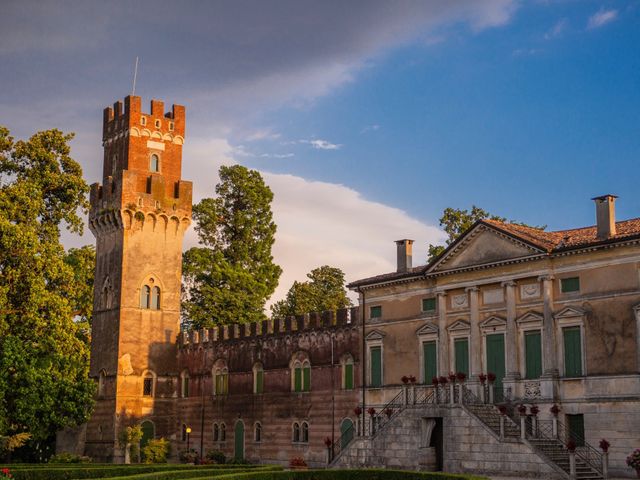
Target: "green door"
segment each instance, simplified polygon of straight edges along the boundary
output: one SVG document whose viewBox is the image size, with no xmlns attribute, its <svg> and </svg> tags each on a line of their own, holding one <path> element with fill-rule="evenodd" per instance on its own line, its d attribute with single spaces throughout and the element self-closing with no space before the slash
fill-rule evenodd
<svg viewBox="0 0 640 480">
<path fill-rule="evenodd" d="M 432 379 L 437 376 L 437 362 L 436 341 L 432 341 L 428 342 L 423 342 L 423 353 L 424 363 L 423 368 L 424 376 L 423 383 L 427 384 L 427 385 L 431 384 Z"/>
<path fill-rule="evenodd" d="M 154 439 L 155 435 L 155 429 L 154 424 L 150 421 L 144 421 L 141 423 L 142 435 L 140 442 L 140 449 L 143 449 L 147 445 L 150 440 Z"/>
<path fill-rule="evenodd" d="M 542 373 L 542 364 L 541 335 L 540 331 L 533 331 L 529 332 L 525 332 L 525 378 L 530 379 L 536 379 L 540 377 Z"/>
<path fill-rule="evenodd" d="M 584 418 L 583 414 L 568 414 L 566 415 L 569 433 L 569 439 L 573 440 L 577 446 L 585 446 L 584 436 L 585 438 L 584 423 Z"/>
<path fill-rule="evenodd" d="M 345 448 L 350 443 L 353 438 L 354 434 L 353 422 L 349 419 L 344 419 L 341 424 L 340 430 L 341 432 L 341 450 Z"/>
<path fill-rule="evenodd" d="M 237 460 L 244 460 L 244 423 L 240 420 L 238 420 L 235 425 L 234 436 L 234 458 Z"/>
<path fill-rule="evenodd" d="M 493 373 L 496 375 L 495 388 L 496 400 L 502 400 L 503 395 L 502 382 L 505 375 L 505 357 L 504 334 L 492 334 L 486 336 L 486 346 L 487 372 Z"/>
</svg>

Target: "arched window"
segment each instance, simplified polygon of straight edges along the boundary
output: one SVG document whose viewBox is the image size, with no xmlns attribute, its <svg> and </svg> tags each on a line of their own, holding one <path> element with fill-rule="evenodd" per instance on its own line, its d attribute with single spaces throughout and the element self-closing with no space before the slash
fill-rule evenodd
<svg viewBox="0 0 640 480">
<path fill-rule="evenodd" d="M 181 373 L 181 397 L 184 398 L 188 398 L 189 396 L 189 374 L 186 370 Z"/>
<path fill-rule="evenodd" d="M 148 309 L 150 306 L 150 299 L 151 289 L 149 286 L 145 285 L 141 288 L 140 299 L 140 308 L 144 309 Z"/>
<path fill-rule="evenodd" d="M 100 371 L 98 381 L 98 395 L 100 396 L 104 396 L 106 392 L 106 372 L 104 369 Z"/>
<path fill-rule="evenodd" d="M 354 364 L 352 356 L 348 355 L 343 358 L 342 362 L 342 389 L 347 390 L 352 390 L 354 387 Z"/>
<path fill-rule="evenodd" d="M 256 422 L 254 425 L 254 440 L 257 444 L 261 442 L 262 432 L 262 426 L 260 422 Z"/>
<path fill-rule="evenodd" d="M 262 364 L 258 361 L 253 367 L 253 390 L 254 394 L 259 394 L 263 393 L 264 389 L 264 372 Z"/>
<path fill-rule="evenodd" d="M 150 308 L 155 310 L 159 310 L 160 308 L 160 289 L 157 285 L 152 288 L 151 295 L 151 303 Z"/>
<path fill-rule="evenodd" d="M 302 422 L 301 427 L 301 442 L 304 443 L 308 443 L 309 439 L 309 426 L 307 422 Z"/>
<path fill-rule="evenodd" d="M 214 423 L 213 426 L 213 441 L 215 442 L 219 441 L 220 432 L 219 425 L 216 423 Z"/>
<path fill-rule="evenodd" d="M 159 161 L 160 163 L 159 157 L 157 154 L 152 154 L 150 160 L 150 171 L 153 172 L 159 172 L 159 166 L 160 168 Z"/>
<path fill-rule="evenodd" d="M 155 376 L 152 372 L 148 371 L 144 374 L 143 381 L 143 396 L 147 396 L 152 397 L 155 395 Z"/>
<path fill-rule="evenodd" d="M 300 426 L 298 422 L 294 422 L 292 428 L 292 442 L 295 443 L 299 443 L 300 441 Z"/>
<path fill-rule="evenodd" d="M 220 428 L 220 441 L 222 442 L 226 441 L 226 427 L 225 423 L 221 423 Z"/>
<path fill-rule="evenodd" d="M 297 392 L 306 392 L 310 391 L 310 378 L 311 370 L 310 363 L 306 355 L 301 354 L 297 354 L 291 364 L 291 369 L 292 391 Z"/>
<path fill-rule="evenodd" d="M 228 369 L 224 360 L 220 359 L 214 364 L 213 373 L 213 377 L 214 381 L 213 384 L 214 390 L 213 395 L 226 395 L 228 392 Z"/>
</svg>

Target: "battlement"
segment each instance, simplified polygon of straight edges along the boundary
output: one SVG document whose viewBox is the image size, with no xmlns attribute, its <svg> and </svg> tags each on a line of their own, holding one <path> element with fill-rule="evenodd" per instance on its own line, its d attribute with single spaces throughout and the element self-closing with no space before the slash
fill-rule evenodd
<svg viewBox="0 0 640 480">
<path fill-rule="evenodd" d="M 214 328 L 185 331 L 181 333 L 178 343 L 179 348 L 196 347 L 205 344 L 213 345 L 217 343 L 275 337 L 315 331 L 328 331 L 360 325 L 359 307 L 353 307 L 334 311 L 314 312 L 298 316 L 245 324 L 222 325 Z"/>
<path fill-rule="evenodd" d="M 157 100 L 150 100 L 150 113 L 143 112 L 141 106 L 141 97 L 135 96 L 127 96 L 123 101 L 118 101 L 103 110 L 103 142 L 117 137 L 135 127 L 138 132 L 148 132 L 148 135 L 141 136 L 152 136 L 153 133 L 160 134 L 161 137 L 168 136 L 172 138 L 178 136 L 183 139 L 185 134 L 185 107 L 180 105 L 172 105 L 171 111 L 164 113 L 164 102 Z"/>
</svg>

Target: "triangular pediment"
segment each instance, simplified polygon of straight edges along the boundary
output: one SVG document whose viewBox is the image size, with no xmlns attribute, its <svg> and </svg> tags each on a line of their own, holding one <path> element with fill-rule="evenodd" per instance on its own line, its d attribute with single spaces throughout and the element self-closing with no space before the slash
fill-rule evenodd
<svg viewBox="0 0 640 480">
<path fill-rule="evenodd" d="M 519 317 L 516 321 L 518 325 L 525 325 L 542 324 L 544 319 L 543 315 L 539 313 L 534 311 L 530 311 Z"/>
<path fill-rule="evenodd" d="M 495 316 L 491 316 L 480 323 L 480 327 L 484 329 L 489 328 L 499 327 L 503 327 L 506 326 L 506 320 L 503 318 Z"/>
<path fill-rule="evenodd" d="M 538 255 L 545 252 L 524 241 L 504 233 L 484 223 L 479 223 L 467 232 L 457 241 L 450 245 L 444 253 L 428 271 L 433 272 L 452 270 L 495 263 Z"/>
<path fill-rule="evenodd" d="M 368 341 L 382 340 L 384 338 L 385 334 L 385 333 L 378 330 L 374 330 L 367 334 L 366 339 Z"/>
<path fill-rule="evenodd" d="M 450 332 L 469 331 L 470 331 L 470 324 L 467 322 L 463 320 L 457 320 L 451 325 L 446 329 Z"/>
<path fill-rule="evenodd" d="M 576 307 L 567 307 L 554 315 L 555 319 L 559 319 L 570 318 L 580 317 L 584 316 L 585 312 L 581 309 Z"/>
<path fill-rule="evenodd" d="M 431 323 L 427 323 L 417 330 L 416 334 L 419 336 L 436 334 L 437 335 L 439 330 L 437 325 L 435 325 Z"/>
</svg>

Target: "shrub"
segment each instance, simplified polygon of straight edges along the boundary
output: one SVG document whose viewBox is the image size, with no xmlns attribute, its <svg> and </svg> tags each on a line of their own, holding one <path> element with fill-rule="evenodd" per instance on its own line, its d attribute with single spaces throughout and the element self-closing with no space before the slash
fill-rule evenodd
<svg viewBox="0 0 640 480">
<path fill-rule="evenodd" d="M 196 463 L 196 460 L 197 462 L 199 456 L 195 449 L 190 449 L 188 450 L 184 449 L 186 450 L 181 450 L 179 453 L 179 460 L 183 463 Z"/>
<path fill-rule="evenodd" d="M 303 457 L 294 457 L 290 459 L 289 464 L 290 468 L 296 468 L 307 467 L 307 464 Z"/>
<path fill-rule="evenodd" d="M 629 455 L 626 460 L 627 465 L 634 469 L 639 470 L 640 468 L 640 449 L 637 449 Z"/>
<path fill-rule="evenodd" d="M 143 459 L 145 464 L 160 463 L 166 463 L 169 452 L 169 442 L 163 438 L 158 439 L 154 439 L 150 440 L 147 444 L 142 450 Z"/>
<path fill-rule="evenodd" d="M 339 470 L 328 469 L 324 470 L 286 471 L 279 471 L 239 473 L 217 477 L 217 480 L 487 480 L 486 477 L 475 476 L 471 475 L 452 474 L 431 472 L 419 472 L 377 469 L 357 469 Z"/>
<path fill-rule="evenodd" d="M 56 455 L 54 455 L 49 459 L 49 463 L 81 463 L 85 464 L 87 463 L 91 463 L 92 459 L 87 456 L 80 456 L 80 455 L 63 452 Z"/>
<path fill-rule="evenodd" d="M 209 450 L 206 455 L 206 459 L 211 461 L 217 464 L 224 464 L 226 463 L 226 459 L 225 455 L 222 451 L 216 450 Z"/>
</svg>

